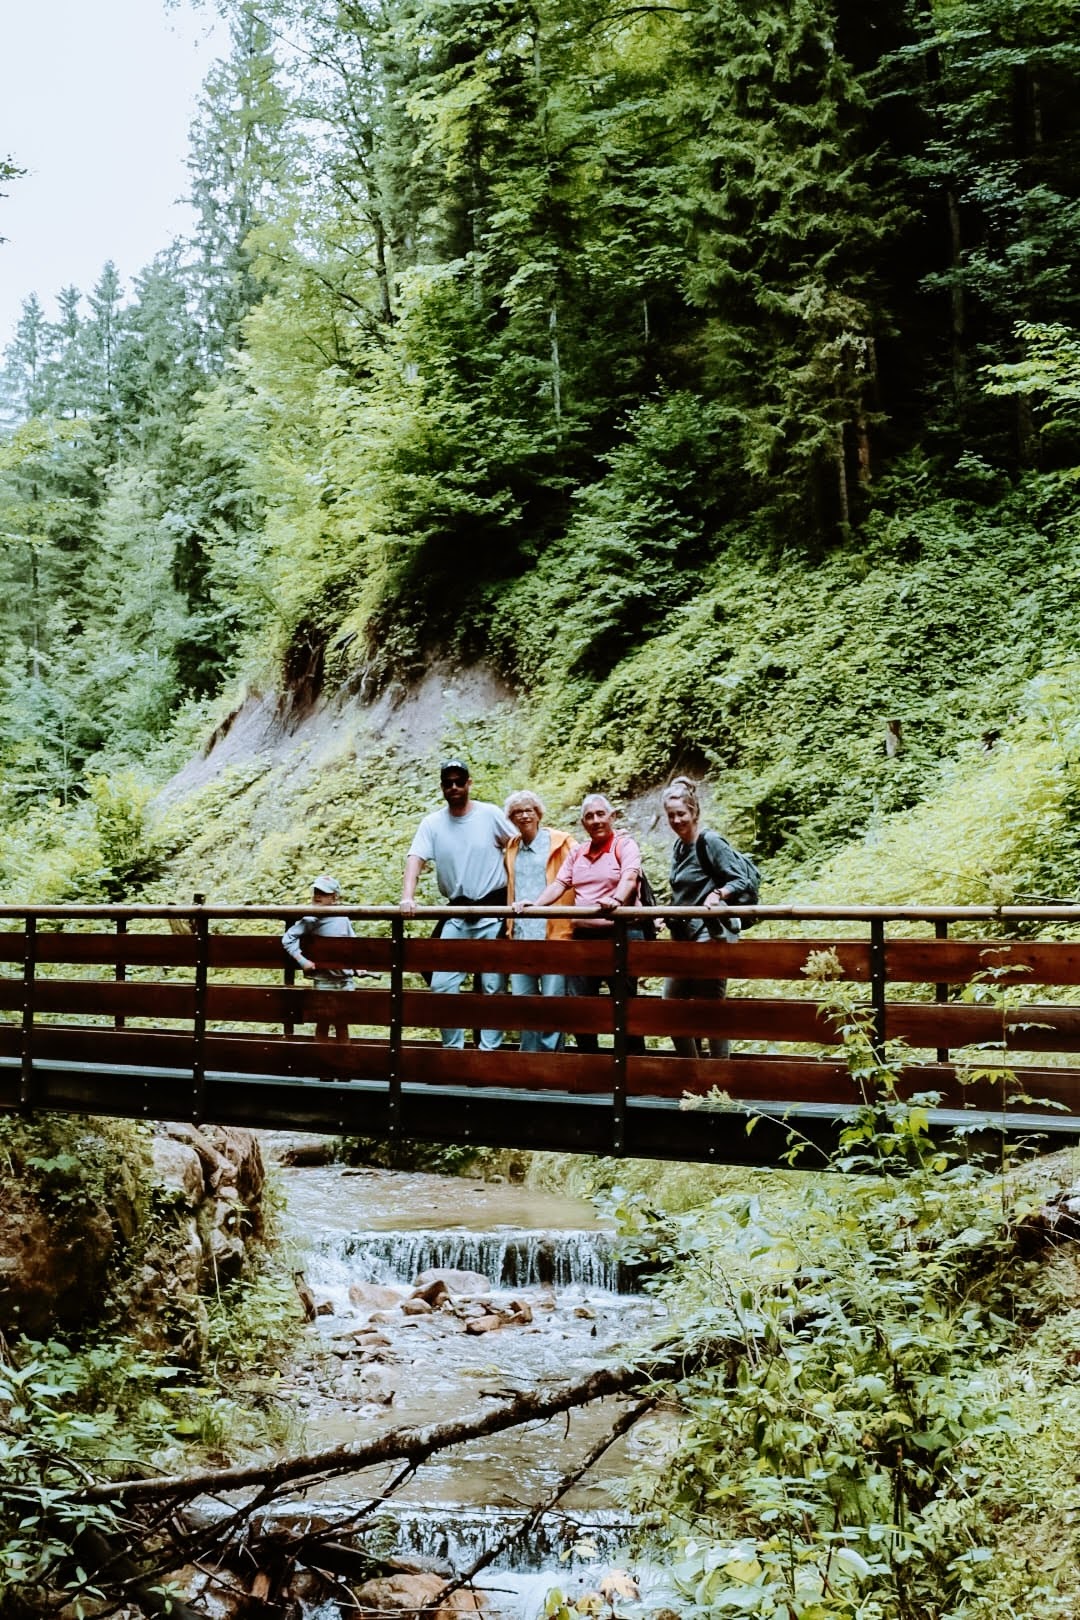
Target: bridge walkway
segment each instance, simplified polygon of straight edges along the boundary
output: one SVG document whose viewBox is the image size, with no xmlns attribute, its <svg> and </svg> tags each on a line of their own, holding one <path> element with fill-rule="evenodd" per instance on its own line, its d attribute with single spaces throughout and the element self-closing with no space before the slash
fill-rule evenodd
<svg viewBox="0 0 1080 1620">
<path fill-rule="evenodd" d="M 1036 1139 L 1048 1146 L 1080 1139 L 1080 908 L 756 908 L 761 926 L 735 944 L 632 940 L 628 931 L 642 913 L 620 911 L 609 937 L 574 942 L 450 941 L 427 937 L 431 922 L 463 908 L 425 908 L 409 921 L 395 908 L 338 908 L 352 917 L 357 938 L 318 941 L 320 965 L 349 966 L 374 974 L 348 995 L 299 985 L 279 943 L 283 926 L 310 907 L 0 907 L 0 1111 L 58 1111 L 338 1132 L 383 1138 L 739 1163 L 782 1163 L 795 1133 L 825 1152 L 862 1098 L 834 1027 L 805 975 L 811 953 L 831 952 L 839 979 L 865 1011 L 876 1046 L 905 1041 L 900 1093 L 935 1093 L 932 1126 Z M 508 1031 L 500 1051 L 443 1050 L 436 1037 L 450 1000 L 425 987 L 422 974 L 450 968 L 474 972 L 575 972 L 609 976 L 614 994 L 593 999 L 461 995 L 453 1001 L 453 1023 Z M 526 1053 L 515 1048 L 516 1031 L 553 1028 L 601 1036 L 601 1052 Z M 730 978 L 726 1001 L 664 1001 L 657 992 L 663 975 Z M 671 1037 L 716 1035 L 736 1043 L 728 1060 L 676 1057 Z M 348 1044 L 315 1041 L 303 1026 L 340 1016 L 345 1005 L 352 1035 Z M 701 915 L 687 909 L 657 908 L 657 917 Z M 633 1051 L 633 1036 L 647 1039 L 644 1056 Z"/>
</svg>

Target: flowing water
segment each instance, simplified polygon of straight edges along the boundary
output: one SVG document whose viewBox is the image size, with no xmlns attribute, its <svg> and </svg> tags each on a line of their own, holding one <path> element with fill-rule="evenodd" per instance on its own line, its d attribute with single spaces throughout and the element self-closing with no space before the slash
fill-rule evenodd
<svg viewBox="0 0 1080 1620">
<path fill-rule="evenodd" d="M 285 1235 L 317 1301 L 332 1309 L 309 1326 L 319 1375 L 299 1376 L 280 1393 L 299 1413 L 306 1450 L 376 1436 L 397 1425 L 461 1419 L 525 1389 L 543 1389 L 586 1374 L 660 1326 L 664 1309 L 641 1291 L 591 1206 L 574 1199 L 470 1179 L 330 1166 L 282 1170 L 287 1203 Z M 610 1427 L 619 1407 L 599 1403 L 548 1423 L 478 1440 L 435 1457 L 372 1521 L 373 1544 L 385 1555 L 416 1559 L 426 1567 L 460 1572 L 554 1486 Z M 623 1562 L 631 1526 L 618 1504 L 618 1484 L 638 1461 L 661 1454 L 666 1439 L 660 1419 L 642 1424 L 614 1446 L 525 1544 L 508 1549 L 484 1577 L 493 1607 L 516 1616 L 535 1613 L 553 1584 L 570 1593 L 593 1587 L 604 1569 Z M 400 1311 L 420 1273 L 436 1268 L 478 1274 L 466 1291 L 520 1317 L 516 1324 L 476 1335 L 466 1330 L 467 1304 L 414 1317 Z M 310 1509 L 321 1521 L 345 1517 L 390 1478 L 389 1469 L 308 1493 Z M 319 1620 L 339 1613 L 325 1605 Z"/>
</svg>

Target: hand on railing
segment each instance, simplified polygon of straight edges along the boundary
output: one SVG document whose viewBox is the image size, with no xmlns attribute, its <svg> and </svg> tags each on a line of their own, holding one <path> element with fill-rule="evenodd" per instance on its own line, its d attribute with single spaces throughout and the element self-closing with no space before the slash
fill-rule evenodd
<svg viewBox="0 0 1080 1620">
<path fill-rule="evenodd" d="M 402 895 L 400 902 L 400 909 L 403 914 L 410 917 L 415 915 L 417 908 L 417 904 L 415 897 Z"/>
</svg>

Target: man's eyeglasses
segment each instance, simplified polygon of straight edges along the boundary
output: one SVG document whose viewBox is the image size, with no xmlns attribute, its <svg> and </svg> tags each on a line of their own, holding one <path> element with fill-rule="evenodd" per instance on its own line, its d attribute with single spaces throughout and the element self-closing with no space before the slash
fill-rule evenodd
<svg viewBox="0 0 1080 1620">
<path fill-rule="evenodd" d="M 445 777 L 442 781 L 442 787 L 462 788 L 467 786 L 468 779 L 460 777 Z"/>
</svg>

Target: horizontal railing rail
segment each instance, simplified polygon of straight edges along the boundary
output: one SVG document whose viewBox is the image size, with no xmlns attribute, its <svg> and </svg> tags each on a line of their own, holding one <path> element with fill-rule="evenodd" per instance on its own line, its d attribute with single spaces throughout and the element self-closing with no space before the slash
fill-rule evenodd
<svg viewBox="0 0 1080 1620">
<path fill-rule="evenodd" d="M 716 917 L 707 908 L 550 908 L 530 915 L 606 925 L 592 938 L 534 941 L 430 938 L 431 923 L 453 917 L 515 916 L 509 908 L 337 906 L 318 913 L 350 917 L 356 937 L 312 938 L 304 947 L 320 969 L 351 968 L 363 976 L 349 993 L 306 984 L 281 947 L 282 926 L 313 913 L 306 906 L 0 906 L 0 1110 L 50 1107 L 196 1120 L 228 1109 L 235 1122 L 343 1122 L 352 1104 L 310 1105 L 297 1089 L 324 1078 L 366 1089 L 354 1108 L 383 1135 L 429 1127 L 415 1105 L 416 1088 L 466 1088 L 476 1101 L 465 1124 L 431 1106 L 432 1131 L 478 1138 L 515 1096 L 555 1119 L 568 1098 L 586 1105 L 593 1148 L 622 1153 L 650 1107 L 673 1143 L 689 1141 L 670 1110 L 688 1098 L 724 1097 L 742 1107 L 847 1109 L 861 1099 L 806 969 L 810 952 L 832 951 L 838 974 L 868 1013 L 876 1043 L 907 1042 L 902 1088 L 936 1093 L 943 1107 L 1008 1112 L 1010 1119 L 1080 1121 L 1080 906 L 949 907 L 761 906 L 727 911 L 762 924 L 736 941 L 636 938 L 640 922 Z M 608 981 L 605 996 L 484 995 L 469 987 L 469 975 L 574 974 Z M 507 1032 L 498 1051 L 442 1048 L 436 1032 L 446 1026 Z M 523 1031 L 557 1031 L 571 1038 L 564 1051 L 520 1051 L 512 1038 Z M 673 1042 L 690 1038 L 738 1043 L 728 1058 L 676 1055 Z M 445 970 L 466 974 L 466 986 L 453 998 L 428 987 L 423 978 Z M 657 993 L 664 977 L 697 980 L 701 993 L 675 1000 Z M 519 1114 L 490 1134 L 542 1136 L 543 1127 Z M 346 1022 L 350 1039 L 314 1039 L 305 1026 Z M 717 978 L 731 983 L 725 1000 L 704 993 Z M 573 1049 L 576 1036 L 607 1042 L 598 1051 Z"/>
</svg>

